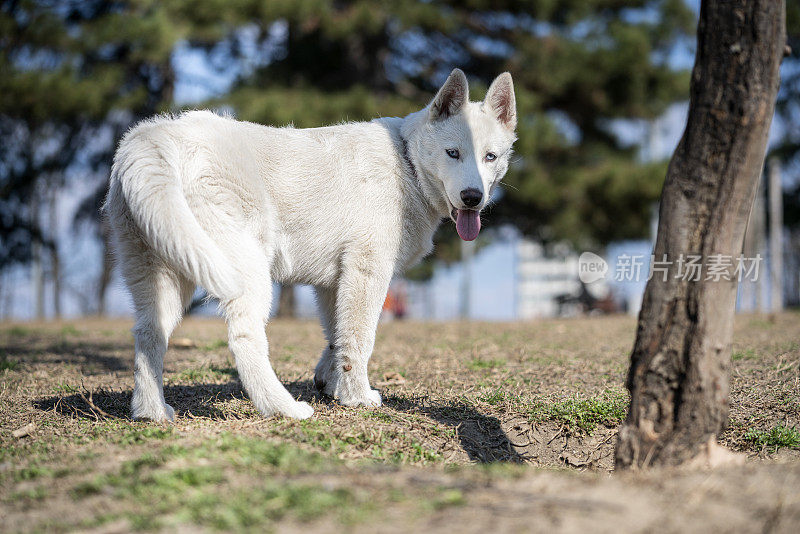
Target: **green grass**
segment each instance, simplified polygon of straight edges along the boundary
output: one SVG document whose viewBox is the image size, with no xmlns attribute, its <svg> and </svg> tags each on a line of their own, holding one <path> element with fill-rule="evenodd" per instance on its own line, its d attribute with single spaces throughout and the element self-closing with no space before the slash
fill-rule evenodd
<svg viewBox="0 0 800 534">
<path fill-rule="evenodd" d="M 511 401 L 518 402 L 522 402 L 520 396 L 513 393 L 510 393 L 500 388 L 485 393 L 479 396 L 477 400 L 493 405 L 497 405 L 504 404 Z"/>
<path fill-rule="evenodd" d="M 203 457 L 223 456 L 228 463 L 245 468 L 269 467 L 278 470 L 283 474 L 292 475 L 317 472 L 330 465 L 332 461 L 318 454 L 300 449 L 295 444 L 290 442 L 277 444 L 267 441 L 262 438 L 254 438 L 239 436 L 224 432 L 219 437 L 199 448 L 196 453 Z"/>
<path fill-rule="evenodd" d="M 433 510 L 439 510 L 450 507 L 461 506 L 466 505 L 466 499 L 462 491 L 456 488 L 452 488 L 448 489 L 442 489 L 437 497 L 428 503 Z"/>
<path fill-rule="evenodd" d="M 79 331 L 74 325 L 68 324 L 61 327 L 60 334 L 63 336 L 76 336 L 81 335 L 81 331 Z"/>
<path fill-rule="evenodd" d="M 339 462 L 298 448 L 293 444 L 273 443 L 260 439 L 223 433 L 192 448 L 169 446 L 156 453 L 148 452 L 133 460 L 123 462 L 116 473 L 96 476 L 75 485 L 70 492 L 75 499 L 100 494 L 110 494 L 135 506 L 137 512 L 119 513 L 117 517 L 126 517 L 135 530 L 168 529 L 178 523 L 195 525 L 207 529 L 225 531 L 261 530 L 274 528 L 275 522 L 285 518 L 306 521 L 332 513 L 337 514 L 348 522 L 359 519 L 370 507 L 368 495 L 358 499 L 349 488 L 340 488 L 290 478 L 335 467 Z M 109 521 L 114 519 L 113 515 L 103 519 Z"/>
<path fill-rule="evenodd" d="M 138 444 L 155 440 L 163 440 L 173 436 L 173 431 L 172 427 L 144 426 L 140 428 L 131 428 L 125 431 L 115 439 L 116 442 L 125 445 Z"/>
<path fill-rule="evenodd" d="M 26 467 L 16 470 L 13 477 L 15 481 L 34 480 L 38 478 L 52 476 L 54 473 L 53 469 L 35 464 L 33 464 Z"/>
<path fill-rule="evenodd" d="M 363 416 L 369 419 L 374 419 L 383 422 L 388 423 L 392 423 L 395 421 L 390 414 L 381 411 L 369 409 L 370 410 L 363 410 Z"/>
<path fill-rule="evenodd" d="M 474 358 L 467 364 L 470 370 L 478 370 L 491 369 L 503 367 L 506 365 L 506 361 L 502 359 L 490 359 Z"/>
<path fill-rule="evenodd" d="M 67 394 L 76 393 L 79 391 L 78 388 L 67 383 L 61 383 L 53 387 L 53 392 L 57 394 Z"/>
<path fill-rule="evenodd" d="M 12 501 L 40 501 L 47 497 L 47 490 L 45 486 L 42 485 L 32 488 L 16 491 L 11 494 L 9 498 Z"/>
<path fill-rule="evenodd" d="M 746 349 L 742 351 L 734 351 L 732 354 L 732 361 L 748 360 L 752 360 L 757 359 L 757 355 L 754 349 Z"/>
<path fill-rule="evenodd" d="M 363 431 L 345 432 L 332 428 L 329 421 L 309 419 L 298 422 L 287 421 L 288 428 L 282 431 L 278 430 L 276 434 L 290 442 L 299 441 L 320 450 L 337 455 L 354 449 L 366 452 L 371 459 L 394 464 L 426 464 L 440 461 L 442 457 L 440 453 L 421 444 L 406 433 L 394 428 L 384 428 L 377 434 Z"/>
<path fill-rule="evenodd" d="M 6 354 L 0 354 L 0 371 L 9 370 L 16 370 L 20 364 L 18 362 L 8 359 Z"/>
<path fill-rule="evenodd" d="M 231 366 L 220 366 L 213 364 L 205 364 L 197 368 L 184 370 L 176 376 L 176 380 L 180 381 L 197 382 L 201 382 L 205 380 L 218 380 L 227 377 L 238 377 L 236 369 Z"/>
<path fill-rule="evenodd" d="M 223 339 L 219 339 L 201 347 L 200 348 L 201 350 L 206 351 L 213 351 L 228 347 L 228 342 Z"/>
<path fill-rule="evenodd" d="M 758 448 L 771 448 L 775 451 L 782 447 L 791 448 L 796 448 L 800 447 L 800 432 L 794 427 L 789 427 L 782 425 L 777 425 L 766 431 L 751 429 L 745 434 L 744 438 Z"/>
<path fill-rule="evenodd" d="M 31 329 L 20 326 L 14 326 L 4 330 L 4 333 L 11 337 L 26 337 L 32 334 Z"/>
<path fill-rule="evenodd" d="M 572 430 L 590 433 L 600 424 L 611 427 L 621 423 L 624 418 L 628 401 L 628 396 L 624 391 L 616 390 L 606 390 L 602 395 L 588 398 L 575 397 L 561 401 L 550 401 L 536 400 L 529 409 L 528 414 L 532 422 L 553 421 L 561 424 Z"/>
</svg>

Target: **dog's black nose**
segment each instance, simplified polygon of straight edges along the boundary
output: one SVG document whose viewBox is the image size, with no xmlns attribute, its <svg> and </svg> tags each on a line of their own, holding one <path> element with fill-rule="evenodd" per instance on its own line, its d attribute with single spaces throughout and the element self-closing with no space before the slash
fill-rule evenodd
<svg viewBox="0 0 800 534">
<path fill-rule="evenodd" d="M 460 192 L 460 196 L 462 200 L 467 207 L 475 207 L 481 202 L 483 194 L 478 190 L 474 188 L 468 188 Z"/>
</svg>

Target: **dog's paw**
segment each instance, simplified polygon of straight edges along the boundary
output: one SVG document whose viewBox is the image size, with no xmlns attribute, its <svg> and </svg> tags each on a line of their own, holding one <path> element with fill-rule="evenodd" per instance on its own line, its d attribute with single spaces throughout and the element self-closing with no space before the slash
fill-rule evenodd
<svg viewBox="0 0 800 534">
<path fill-rule="evenodd" d="M 133 419 L 139 421 L 166 422 L 174 422 L 175 414 L 174 408 L 167 404 L 163 404 L 162 406 L 155 408 L 133 407 Z"/>
<path fill-rule="evenodd" d="M 377 390 L 371 389 L 367 389 L 361 393 L 348 396 L 341 396 L 338 401 L 345 406 L 356 406 L 377 407 L 382 405 L 382 399 L 380 394 Z"/>
<path fill-rule="evenodd" d="M 306 402 L 299 401 L 282 411 L 282 415 L 287 417 L 301 420 L 310 418 L 313 414 L 314 410 L 312 406 Z"/>
</svg>

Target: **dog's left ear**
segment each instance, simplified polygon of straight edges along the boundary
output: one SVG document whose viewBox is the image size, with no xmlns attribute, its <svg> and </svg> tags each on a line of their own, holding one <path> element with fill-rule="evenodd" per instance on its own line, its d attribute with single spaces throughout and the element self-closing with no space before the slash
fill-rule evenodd
<svg viewBox="0 0 800 534">
<path fill-rule="evenodd" d="M 509 131 L 514 131 L 517 123 L 515 97 L 512 78 L 510 73 L 504 72 L 494 80 L 489 88 L 483 103 L 488 112 L 493 113 L 500 123 L 504 125 Z"/>
</svg>

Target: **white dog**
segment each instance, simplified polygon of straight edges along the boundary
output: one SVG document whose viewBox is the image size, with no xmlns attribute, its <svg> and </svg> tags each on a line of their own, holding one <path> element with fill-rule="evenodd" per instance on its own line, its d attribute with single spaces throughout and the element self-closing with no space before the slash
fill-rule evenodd
<svg viewBox="0 0 800 534">
<path fill-rule="evenodd" d="M 382 396 L 370 387 L 367 371 L 381 309 L 392 276 L 417 262 L 432 250 L 432 235 L 442 219 L 451 216 L 462 239 L 474 240 L 480 229 L 480 212 L 506 171 L 515 136 L 516 110 L 511 74 L 505 73 L 495 79 L 482 103 L 469 102 L 465 73 L 455 68 L 428 107 L 404 117 L 310 129 L 272 128 L 198 111 L 143 121 L 126 133 L 116 153 L 104 210 L 113 231 L 116 253 L 135 306 L 135 383 L 132 405 L 134 419 L 173 420 L 174 412 L 163 396 L 162 368 L 168 340 L 198 284 L 219 299 L 229 328 L 229 342 L 241 380 L 252 402 L 264 416 L 279 414 L 303 420 L 314 413 L 309 403 L 296 401 L 277 379 L 269 360 L 265 324 L 270 312 L 272 281 L 314 285 L 328 345 L 314 372 L 317 387 L 346 406 L 380 406 Z"/>
</svg>

